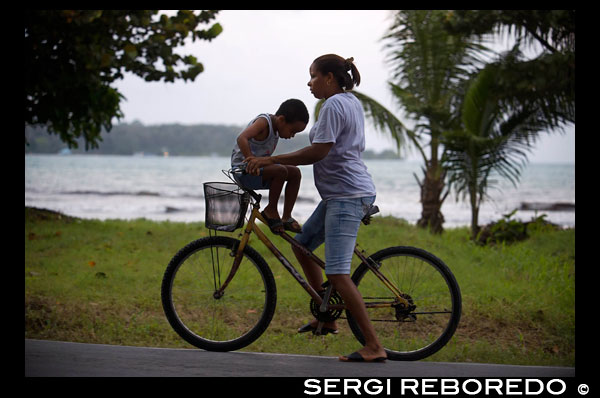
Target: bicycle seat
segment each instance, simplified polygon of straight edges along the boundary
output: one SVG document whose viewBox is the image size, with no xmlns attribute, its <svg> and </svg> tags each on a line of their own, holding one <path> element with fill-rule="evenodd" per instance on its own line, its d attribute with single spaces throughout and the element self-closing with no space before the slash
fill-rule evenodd
<svg viewBox="0 0 600 398">
<path fill-rule="evenodd" d="M 235 166 L 228 170 L 223 170 L 223 173 L 227 176 L 236 184 L 256 200 L 259 204 L 263 195 L 257 193 L 253 190 L 245 187 L 240 183 L 239 177 L 246 174 L 245 164 Z"/>
<path fill-rule="evenodd" d="M 378 206 L 374 205 L 369 205 L 369 209 L 368 207 L 366 214 L 363 217 L 361 221 L 366 225 L 369 225 L 371 221 L 371 216 L 379 212 L 379 210 Z"/>
</svg>

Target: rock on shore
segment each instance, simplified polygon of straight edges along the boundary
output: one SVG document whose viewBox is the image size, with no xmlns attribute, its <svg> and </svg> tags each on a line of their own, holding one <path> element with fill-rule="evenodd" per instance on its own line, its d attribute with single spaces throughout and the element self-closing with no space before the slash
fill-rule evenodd
<svg viewBox="0 0 600 398">
<path fill-rule="evenodd" d="M 537 202 L 521 202 L 519 210 L 540 211 L 575 211 L 575 203 L 557 202 L 551 203 Z"/>
</svg>

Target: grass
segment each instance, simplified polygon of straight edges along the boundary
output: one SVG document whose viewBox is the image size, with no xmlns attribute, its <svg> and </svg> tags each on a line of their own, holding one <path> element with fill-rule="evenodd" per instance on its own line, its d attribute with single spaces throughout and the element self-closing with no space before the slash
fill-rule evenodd
<svg viewBox="0 0 600 398">
<path fill-rule="evenodd" d="M 184 245 L 208 234 L 202 223 L 153 222 L 143 219 L 131 221 L 113 220 L 81 220 L 50 212 L 25 208 L 25 338 L 140 346 L 193 348 L 173 331 L 165 318 L 160 301 L 160 287 L 163 273 L 171 257 Z M 510 245 L 481 247 L 470 242 L 468 228 L 448 229 L 440 237 L 391 217 L 376 217 L 370 226 L 361 228 L 358 240 L 367 253 L 392 245 L 409 245 L 423 248 L 435 254 L 450 266 L 460 285 L 463 299 L 463 314 L 457 332 L 447 346 L 426 360 L 438 361 L 575 366 L 575 230 L 536 230 L 528 240 Z M 308 296 L 274 257 L 255 237 L 249 243 L 264 256 L 273 271 L 277 285 L 278 299 L 276 313 L 267 332 L 244 350 L 334 356 L 356 350 L 358 344 L 344 320 L 339 320 L 339 335 L 316 336 L 296 333 L 296 329 L 310 319 Z M 274 238 L 285 256 L 296 264 L 294 257 L 287 245 Z"/>
</svg>

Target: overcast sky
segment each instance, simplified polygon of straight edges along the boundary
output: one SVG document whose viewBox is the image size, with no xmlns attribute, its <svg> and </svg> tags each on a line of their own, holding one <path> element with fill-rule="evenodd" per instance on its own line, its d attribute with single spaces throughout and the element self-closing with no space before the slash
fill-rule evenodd
<svg viewBox="0 0 600 398">
<path fill-rule="evenodd" d="M 381 40 L 391 23 L 390 11 L 374 10 L 336 10 L 332 11 L 278 10 L 223 10 L 215 18 L 223 26 L 223 32 L 211 42 L 203 41 L 190 42 L 178 53 L 194 55 L 206 68 L 193 82 L 149 83 L 134 75 L 128 75 L 115 85 L 126 98 L 120 106 L 125 115 L 121 122 L 138 121 L 146 125 L 167 123 L 196 124 L 200 123 L 245 125 L 258 114 L 266 112 L 275 113 L 280 103 L 289 98 L 298 98 L 305 103 L 311 116 L 308 129 L 312 126 L 314 105 L 317 101 L 308 90 L 309 66 L 316 57 L 329 53 L 335 53 L 345 58 L 353 57 L 361 75 L 361 83 L 358 90 L 372 97 L 397 114 L 407 125 L 411 124 L 394 105 L 386 83 L 390 77 L 390 68 L 385 62 L 384 44 Z M 574 126 L 568 126 L 566 134 L 546 134 L 529 157 L 530 162 L 575 162 Z M 394 147 L 391 140 L 367 123 L 366 134 L 367 148 L 378 151 Z"/>
</svg>

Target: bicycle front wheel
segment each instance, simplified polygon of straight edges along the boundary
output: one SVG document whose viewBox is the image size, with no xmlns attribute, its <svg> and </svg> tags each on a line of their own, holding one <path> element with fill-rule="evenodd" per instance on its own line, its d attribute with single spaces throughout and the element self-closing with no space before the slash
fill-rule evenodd
<svg viewBox="0 0 600 398">
<path fill-rule="evenodd" d="M 249 246 L 244 249 L 242 261 L 234 277 L 222 294 L 215 294 L 225 282 L 232 268 L 235 252 L 241 241 L 227 237 L 209 237 L 192 242 L 179 251 L 170 262 L 163 277 L 161 292 L 162 304 L 167 318 L 172 327 L 184 340 L 197 347 L 212 351 L 230 351 L 240 349 L 252 343 L 265 331 L 273 316 L 276 304 L 276 287 L 272 273 L 262 256 Z"/>
<path fill-rule="evenodd" d="M 410 308 L 403 308 L 390 288 L 363 263 L 355 271 L 352 278 L 361 293 L 367 307 L 367 311 L 380 341 L 385 348 L 389 359 L 394 360 L 418 360 L 430 356 L 442 348 L 450 339 L 456 330 L 461 314 L 461 296 L 459 286 L 449 268 L 438 258 L 423 250 L 410 247 L 391 247 L 381 250 L 370 257 L 378 264 L 378 270 L 396 287 L 410 304 Z M 363 335 L 354 318 L 347 312 L 348 322 L 355 336 L 361 343 L 366 344 Z"/>
</svg>

